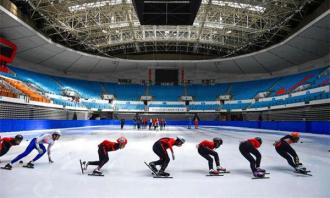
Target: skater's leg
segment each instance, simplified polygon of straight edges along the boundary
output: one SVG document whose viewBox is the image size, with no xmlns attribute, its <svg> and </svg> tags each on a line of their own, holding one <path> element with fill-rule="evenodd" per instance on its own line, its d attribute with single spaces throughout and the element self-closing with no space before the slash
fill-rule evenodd
<svg viewBox="0 0 330 198">
<path fill-rule="evenodd" d="M 101 149 L 99 149 L 99 160 L 100 158 L 99 162 L 98 169 L 99 171 L 104 165 L 105 164 L 109 161 L 109 159 L 108 152 L 103 148 Z"/>
<path fill-rule="evenodd" d="M 256 157 L 255 164 L 255 165 L 257 168 L 260 167 L 261 160 L 261 156 L 260 152 L 256 149 L 252 148 L 250 152 Z"/>
<path fill-rule="evenodd" d="M 158 155 L 160 159 L 157 161 L 151 162 L 152 164 L 157 165 L 161 165 L 161 167 L 160 171 L 164 171 L 168 165 L 168 164 L 170 160 L 168 155 L 166 151 L 162 146 L 160 142 L 156 142 L 153 147 L 153 151 Z"/>
<path fill-rule="evenodd" d="M 1 138 L 0 140 L 0 157 L 6 154 L 9 150 L 10 146 L 9 145 L 4 143 L 4 142 L 1 141 Z"/>
<path fill-rule="evenodd" d="M 209 153 L 206 149 L 205 147 L 199 147 L 198 150 L 199 154 L 203 157 L 208 161 L 209 170 L 212 169 L 213 169 L 213 161 L 212 157 L 210 157 Z"/>
<path fill-rule="evenodd" d="M 32 161 L 34 162 L 38 160 L 40 158 L 46 153 L 46 149 L 44 145 L 43 144 L 39 144 L 40 149 L 42 149 L 42 153 L 39 153 Z"/>
<path fill-rule="evenodd" d="M 160 142 L 156 142 L 153 146 L 153 150 L 154 152 L 160 159 L 156 161 L 151 162 L 152 164 L 157 165 L 162 165 L 164 162 L 164 157 L 163 159 L 164 153 L 165 152 L 167 151 L 164 151 L 163 147 L 162 147 Z"/>
<path fill-rule="evenodd" d="M 212 155 L 214 157 L 215 161 L 217 167 L 221 165 L 220 164 L 218 153 L 216 151 L 212 150 L 209 149 L 210 155 Z"/>
<path fill-rule="evenodd" d="M 30 153 L 32 152 L 32 151 L 35 147 L 36 138 L 35 138 L 31 140 L 28 146 L 25 151 L 12 160 L 10 163 L 13 164 L 25 157 Z"/>
<path fill-rule="evenodd" d="M 99 161 L 88 161 L 87 164 L 90 165 L 94 165 L 99 166 L 101 161 L 102 155 L 104 151 L 103 152 L 104 148 L 101 146 L 100 145 L 98 149 Z"/>
<path fill-rule="evenodd" d="M 299 163 L 299 158 L 297 154 L 293 148 L 288 144 L 287 145 L 287 152 L 293 157 L 294 163 L 297 167 L 298 166 L 300 162 Z"/>
<path fill-rule="evenodd" d="M 253 171 L 251 172 L 255 172 L 256 170 L 256 164 L 255 160 L 249 152 L 245 143 L 242 143 L 239 148 L 240 151 L 243 156 L 249 161 L 251 170 Z"/>
<path fill-rule="evenodd" d="M 276 148 L 277 153 L 287 160 L 287 161 L 291 167 L 292 166 L 294 169 L 296 166 L 292 158 L 287 152 L 282 145 L 280 147 Z"/>
<path fill-rule="evenodd" d="M 170 159 L 167 153 L 168 152 L 164 152 L 162 159 L 163 157 L 163 164 L 161 166 L 160 171 L 164 172 L 168 165 L 170 161 Z"/>
</svg>

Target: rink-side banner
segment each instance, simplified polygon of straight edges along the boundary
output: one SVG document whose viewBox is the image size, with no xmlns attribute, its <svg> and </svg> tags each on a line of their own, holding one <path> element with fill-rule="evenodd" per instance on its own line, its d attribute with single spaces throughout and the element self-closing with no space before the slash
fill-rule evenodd
<svg viewBox="0 0 330 198">
<path fill-rule="evenodd" d="M 305 132 L 330 135 L 330 121 L 261 121 L 200 121 L 199 126 L 226 126 L 241 127 L 261 129 L 265 129 L 287 131 L 294 131 Z M 107 125 L 120 125 L 119 120 L 16 120 L 0 119 L 0 132 L 9 132 L 28 131 L 33 130 L 54 129 L 84 127 Z M 175 121 L 167 120 L 166 123 L 171 126 L 181 126 L 189 128 L 193 128 L 191 121 L 183 120 L 179 121 Z M 131 120 L 125 120 L 125 128 L 132 128 L 136 123 Z"/>
</svg>

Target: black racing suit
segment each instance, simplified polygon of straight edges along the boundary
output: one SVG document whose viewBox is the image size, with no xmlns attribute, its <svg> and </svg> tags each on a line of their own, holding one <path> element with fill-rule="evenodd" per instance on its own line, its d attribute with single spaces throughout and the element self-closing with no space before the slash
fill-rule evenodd
<svg viewBox="0 0 330 198">
<path fill-rule="evenodd" d="M 256 168 L 260 167 L 261 159 L 261 155 L 259 151 L 255 148 L 253 146 L 249 141 L 243 141 L 245 142 L 241 142 L 239 146 L 239 149 L 241 153 L 250 163 L 250 167 L 253 173 L 254 172 L 257 170 Z M 256 158 L 255 160 L 254 157 L 250 154 L 253 154 Z"/>
<path fill-rule="evenodd" d="M 294 141 L 292 136 L 290 135 L 286 135 L 286 136 L 280 139 L 280 141 L 275 144 L 275 148 L 278 153 L 284 158 L 286 159 L 290 166 L 291 166 L 294 168 L 296 168 L 299 163 L 299 159 L 298 156 L 295 151 L 286 140 L 287 139 L 291 140 L 292 142 Z"/>
<path fill-rule="evenodd" d="M 219 157 L 217 152 L 204 146 L 199 146 L 198 149 L 198 153 L 207 160 L 208 160 L 209 169 L 213 169 L 213 158 L 210 156 L 213 156 L 215 160 L 216 166 L 220 166 Z"/>
<path fill-rule="evenodd" d="M 158 161 L 150 162 L 153 163 L 155 165 L 161 165 L 161 167 L 160 171 L 165 171 L 170 161 L 170 159 L 166 150 L 162 145 L 160 141 L 157 141 L 153 146 L 153 150 L 156 155 L 159 156 L 160 159 Z"/>
<path fill-rule="evenodd" d="M 11 146 L 16 145 L 14 140 L 6 141 L 3 139 L 4 140 L 0 140 L 0 145 L 1 143 L 0 148 L 0 156 L 2 156 L 6 154 L 9 150 L 11 147 Z"/>
<path fill-rule="evenodd" d="M 88 165 L 96 165 L 100 168 L 102 168 L 104 165 L 105 164 L 109 161 L 109 158 L 108 153 L 102 144 L 100 144 L 98 149 L 99 161 L 90 161 L 89 160 Z M 119 148 L 119 144 L 115 144 L 114 147 L 115 150 L 118 150 Z"/>
</svg>

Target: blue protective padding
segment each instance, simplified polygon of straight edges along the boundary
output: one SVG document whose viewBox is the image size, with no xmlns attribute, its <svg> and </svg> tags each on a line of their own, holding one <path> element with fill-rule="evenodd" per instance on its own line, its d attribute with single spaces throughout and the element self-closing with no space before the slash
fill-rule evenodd
<svg viewBox="0 0 330 198">
<path fill-rule="evenodd" d="M 202 126 L 226 126 L 243 127 L 261 129 L 279 130 L 286 131 L 292 131 L 307 132 L 319 134 L 325 134 L 330 135 L 330 121 L 261 121 L 201 121 L 199 125 Z M 0 122 L 0 132 L 10 132 L 19 131 L 40 130 L 47 129 L 64 128 L 84 127 L 88 126 L 111 125 L 119 125 L 121 121 L 117 120 L 14 120 L 2 119 Z M 167 121 L 167 125 L 176 126 L 187 126 L 192 125 L 192 122 L 187 120 L 183 120 L 179 121 Z M 132 125 L 135 123 L 131 120 L 127 120 L 124 125 Z"/>
</svg>

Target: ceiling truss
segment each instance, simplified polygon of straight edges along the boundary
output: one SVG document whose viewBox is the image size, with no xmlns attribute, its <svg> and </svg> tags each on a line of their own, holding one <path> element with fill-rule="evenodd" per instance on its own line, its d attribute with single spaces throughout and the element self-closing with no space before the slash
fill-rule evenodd
<svg viewBox="0 0 330 198">
<path fill-rule="evenodd" d="M 252 52 L 276 43 L 288 36 L 293 29 L 291 20 L 302 20 L 303 16 L 297 18 L 306 6 L 313 4 L 319 4 L 323 1 L 311 0 L 278 0 L 274 1 L 264 0 L 223 1 L 215 0 L 203 0 L 195 20 L 193 26 L 158 26 L 140 25 L 131 0 L 115 0 L 101 1 L 79 0 L 28 0 L 31 11 L 31 19 L 40 26 L 41 31 L 57 42 L 75 49 L 104 56 L 126 57 L 132 54 L 167 53 L 204 55 L 208 58 L 233 56 Z"/>
</svg>

